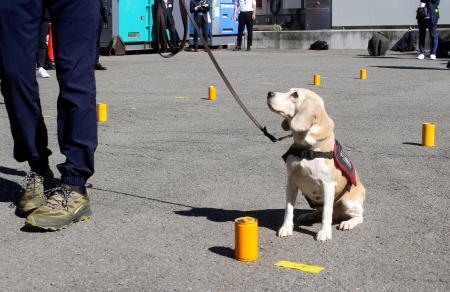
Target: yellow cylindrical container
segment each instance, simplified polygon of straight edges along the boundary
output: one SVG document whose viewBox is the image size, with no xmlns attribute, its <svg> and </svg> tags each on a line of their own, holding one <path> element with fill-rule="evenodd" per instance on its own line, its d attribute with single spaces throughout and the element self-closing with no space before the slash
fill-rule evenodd
<svg viewBox="0 0 450 292">
<path fill-rule="evenodd" d="M 321 80 L 321 78 L 319 74 L 315 74 L 313 78 L 313 82 L 315 86 L 320 86 Z"/>
<path fill-rule="evenodd" d="M 367 72 L 365 68 L 364 68 L 360 70 L 360 79 L 362 80 L 366 80 L 367 76 Z"/>
<path fill-rule="evenodd" d="M 244 262 L 248 262 L 257 260 L 258 256 L 258 223 L 257 219 L 250 217 L 242 217 L 235 220 L 235 259 Z"/>
<path fill-rule="evenodd" d="M 97 106 L 97 121 L 100 122 L 106 122 L 107 120 L 107 104 L 103 103 L 98 103 Z"/>
<path fill-rule="evenodd" d="M 208 91 L 209 100 L 215 100 L 217 99 L 216 92 L 216 87 L 214 86 L 209 86 Z"/>
<path fill-rule="evenodd" d="M 422 128 L 422 146 L 429 147 L 434 147 L 435 145 L 435 131 L 436 125 L 433 123 L 423 123 Z"/>
</svg>

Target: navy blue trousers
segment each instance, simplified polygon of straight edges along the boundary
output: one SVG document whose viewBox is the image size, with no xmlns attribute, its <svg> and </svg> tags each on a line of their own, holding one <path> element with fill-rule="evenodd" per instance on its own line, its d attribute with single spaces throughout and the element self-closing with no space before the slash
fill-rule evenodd
<svg viewBox="0 0 450 292">
<path fill-rule="evenodd" d="M 438 46 L 438 36 L 437 27 L 438 21 L 436 17 L 435 17 L 431 19 L 427 19 L 418 21 L 419 35 L 419 53 L 424 55 L 425 51 L 425 46 L 426 32 L 428 28 L 430 36 L 431 43 L 430 50 L 430 54 L 436 54 Z"/>
<path fill-rule="evenodd" d="M 62 182 L 68 184 L 82 186 L 94 172 L 94 153 L 97 146 L 96 96 L 94 64 L 95 66 L 97 32 L 100 14 L 99 9 L 99 1 L 87 0 L 46 0 L 45 2 L 49 7 L 52 24 L 56 71 L 60 91 L 57 102 L 57 115 L 58 140 L 61 153 L 66 157 L 65 162 L 58 165 Z M 47 132 L 42 113 L 35 69 L 39 43 L 39 30 L 41 19 L 43 0 L 1 0 L 0 5 L 0 68 L 1 92 L 4 98 L 14 141 L 14 158 L 20 162 L 27 161 L 33 171 L 41 172 L 48 168 L 48 156 L 52 153 L 48 148 Z"/>
</svg>

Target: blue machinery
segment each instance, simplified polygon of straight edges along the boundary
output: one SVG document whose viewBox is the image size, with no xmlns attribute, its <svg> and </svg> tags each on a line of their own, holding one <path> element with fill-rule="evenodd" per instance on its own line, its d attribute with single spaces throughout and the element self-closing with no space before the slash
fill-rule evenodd
<svg viewBox="0 0 450 292">
<path fill-rule="evenodd" d="M 153 41 L 155 37 L 153 30 L 153 15 L 155 12 L 154 4 L 156 0 L 102 0 L 107 10 L 109 23 L 103 27 L 101 43 L 101 47 L 107 47 L 111 39 L 116 36 L 120 36 L 126 46 L 126 50 L 134 50 L 151 49 Z M 209 25 L 209 46 L 217 46 L 234 44 L 236 40 L 237 30 L 237 22 L 233 20 L 234 6 L 234 0 L 208 0 L 211 6 L 209 13 L 211 21 Z M 189 10 L 190 0 L 175 0 L 173 13 L 176 24 L 176 28 L 180 37 L 182 37 L 183 31 L 182 23 L 179 12 L 179 1 L 185 1 Z M 193 35 L 193 26 L 189 21 L 190 40 Z"/>
</svg>

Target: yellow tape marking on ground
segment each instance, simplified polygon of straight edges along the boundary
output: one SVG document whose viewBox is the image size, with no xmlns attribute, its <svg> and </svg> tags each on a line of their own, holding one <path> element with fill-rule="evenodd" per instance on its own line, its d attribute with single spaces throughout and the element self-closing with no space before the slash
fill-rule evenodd
<svg viewBox="0 0 450 292">
<path fill-rule="evenodd" d="M 292 262 L 286 261 L 280 261 L 275 264 L 275 266 L 276 266 L 294 269 L 297 269 L 305 272 L 314 273 L 320 273 L 324 268 L 320 266 L 310 265 L 299 263 Z"/>
<path fill-rule="evenodd" d="M 174 98 L 179 99 L 189 99 L 192 97 L 186 96 L 177 96 Z"/>
</svg>

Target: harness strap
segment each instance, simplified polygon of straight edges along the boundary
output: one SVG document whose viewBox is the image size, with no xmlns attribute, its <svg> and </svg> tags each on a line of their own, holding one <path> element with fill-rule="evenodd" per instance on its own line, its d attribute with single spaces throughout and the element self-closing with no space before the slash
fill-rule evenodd
<svg viewBox="0 0 450 292">
<path fill-rule="evenodd" d="M 293 155 L 300 159 L 312 160 L 318 158 L 333 159 L 334 157 L 333 151 L 327 152 L 321 152 L 309 150 L 304 150 L 292 147 L 290 147 L 288 151 L 282 156 L 283 160 L 286 162 L 289 155 Z"/>
</svg>

